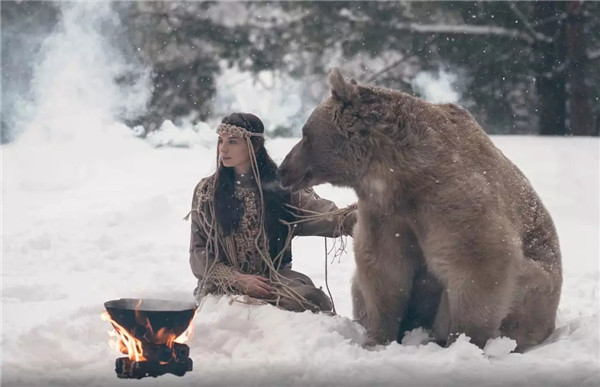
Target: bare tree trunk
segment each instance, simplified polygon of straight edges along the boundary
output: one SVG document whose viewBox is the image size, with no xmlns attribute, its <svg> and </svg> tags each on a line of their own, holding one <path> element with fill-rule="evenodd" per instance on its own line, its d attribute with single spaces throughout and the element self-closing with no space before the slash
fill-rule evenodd
<svg viewBox="0 0 600 387">
<path fill-rule="evenodd" d="M 579 1 L 568 1 L 567 6 L 566 39 L 567 43 L 567 75 L 569 83 L 569 104 L 570 132 L 574 135 L 592 135 L 592 117 L 585 80 L 585 66 L 586 60 L 584 34 L 583 28 L 584 22 L 584 16 L 582 10 L 582 3 Z"/>
<path fill-rule="evenodd" d="M 549 38 L 554 38 L 549 42 L 543 39 L 538 39 L 535 44 L 538 60 L 536 72 L 536 86 L 539 103 L 538 107 L 540 135 L 563 135 L 567 134 L 566 121 L 566 82 L 565 73 L 561 66 L 565 60 L 564 22 L 556 17 L 564 11 L 564 2 L 538 1 L 534 5 L 535 19 L 538 23 L 537 32 Z"/>
</svg>

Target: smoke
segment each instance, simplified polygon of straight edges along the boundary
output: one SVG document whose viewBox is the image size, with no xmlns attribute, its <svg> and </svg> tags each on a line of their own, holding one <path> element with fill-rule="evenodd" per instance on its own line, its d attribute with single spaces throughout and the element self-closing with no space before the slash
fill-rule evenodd
<svg viewBox="0 0 600 387">
<path fill-rule="evenodd" d="M 16 108 L 9 123 L 11 132 L 20 134 L 19 142 L 79 142 L 82 146 L 94 143 L 108 132 L 125 130 L 124 126 L 118 124 L 122 119 L 136 117 L 145 111 L 150 95 L 150 71 L 139 64 L 128 59 L 118 45 L 123 30 L 117 14 L 113 11 L 109 2 L 79 2 L 75 3 L 59 3 L 60 9 L 59 20 L 51 34 L 44 40 L 38 53 L 29 83 L 30 99 L 14 104 Z"/>
<path fill-rule="evenodd" d="M 123 119 L 133 117 L 145 111 L 150 95 L 150 72 L 129 58 L 119 43 L 124 42 L 120 20 L 108 2 L 78 2 L 74 3 L 59 3 L 60 9 L 55 27 L 42 42 L 28 81 L 30 98 L 13 105 L 18 107 L 10 119 L 11 130 L 19 135 L 11 143 L 3 145 L 3 184 L 20 191 L 65 191 L 96 180 L 110 181 L 112 170 L 136 161 L 131 156 L 150 146 L 137 138 L 132 130 L 122 123 Z"/>
<path fill-rule="evenodd" d="M 4 2 L 0 8 L 1 20 L 1 58 L 2 70 L 1 77 L 2 81 L 1 124 L 1 143 L 7 143 L 14 139 L 15 135 L 14 131 L 16 125 L 29 115 L 27 110 L 33 99 L 33 93 L 30 87 L 31 77 L 41 44 L 56 24 L 57 14 L 57 8 L 51 3 L 37 3 L 35 7 L 30 3 Z"/>
<path fill-rule="evenodd" d="M 416 93 L 429 102 L 436 103 L 456 103 L 459 99 L 459 94 L 454 86 L 457 80 L 457 76 L 453 74 L 440 70 L 437 75 L 429 72 L 421 72 L 413 79 L 412 86 L 415 93 Z"/>
</svg>

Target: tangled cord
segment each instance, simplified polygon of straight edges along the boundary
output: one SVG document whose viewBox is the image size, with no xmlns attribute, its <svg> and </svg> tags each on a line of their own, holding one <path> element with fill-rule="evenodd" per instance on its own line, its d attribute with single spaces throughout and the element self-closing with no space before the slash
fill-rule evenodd
<svg viewBox="0 0 600 387">
<path fill-rule="evenodd" d="M 234 240 L 230 235 L 224 237 L 219 234 L 215 216 L 214 201 L 209 197 L 198 198 L 197 207 L 192 209 L 186 218 L 193 212 L 198 213 L 199 226 L 207 236 L 204 260 L 209 261 L 208 252 L 214 252 L 214 258 L 210 264 L 205 265 L 204 274 L 199 284 L 200 300 L 208 293 L 209 287 L 215 287 L 225 294 L 236 296 L 240 295 L 234 289 L 236 268 L 239 267 Z M 316 306 L 300 294 L 291 286 L 285 283 L 285 277 L 278 272 L 282 261 L 282 256 L 289 247 L 293 236 L 293 228 L 304 222 L 309 222 L 340 215 L 340 219 L 335 229 L 335 234 L 341 236 L 345 217 L 356 207 L 356 203 L 348 207 L 325 213 L 320 213 L 286 204 L 287 210 L 294 213 L 296 220 L 291 222 L 282 221 L 288 228 L 287 237 L 280 252 L 272 259 L 266 246 L 267 238 L 265 229 L 262 224 L 254 240 L 254 244 L 267 270 L 269 281 L 276 286 L 274 292 L 275 300 L 271 300 L 278 306 L 283 297 L 296 302 L 303 309 L 307 305 Z M 325 237 L 325 282 L 332 304 L 333 314 L 337 313 L 328 282 L 328 275 L 327 264 L 329 253 L 334 252 L 332 263 L 335 258 L 339 258 L 346 249 L 346 238 L 336 238 L 330 251 Z M 264 219 L 264 199 L 259 169 L 255 153 L 249 151 L 252 171 L 257 184 L 260 197 L 260 219 Z M 267 304 L 267 301 L 246 296 L 235 297 L 231 300 L 248 304 Z M 207 197 L 215 193 L 217 178 L 213 178 Z M 217 265 L 221 260 L 220 246 L 222 249 L 229 266 Z M 252 149 L 251 136 L 244 136 L 247 143 L 248 149 Z M 208 203 L 208 207 L 203 210 L 202 206 Z M 199 194 L 203 187 L 199 187 L 197 194 Z M 342 240 L 338 248 L 338 245 L 338 239 Z M 277 268 L 273 262 L 278 262 Z"/>
</svg>

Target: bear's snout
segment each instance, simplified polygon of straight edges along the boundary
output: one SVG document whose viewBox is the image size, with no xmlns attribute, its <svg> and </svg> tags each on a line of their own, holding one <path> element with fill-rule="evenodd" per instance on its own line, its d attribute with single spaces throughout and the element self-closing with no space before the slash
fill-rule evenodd
<svg viewBox="0 0 600 387">
<path fill-rule="evenodd" d="M 305 181 L 308 174 L 308 168 L 302 163 L 298 161 L 298 148 L 299 144 L 297 144 L 286 157 L 279 168 L 279 172 L 281 183 L 283 187 L 295 191 L 305 187 L 302 186 Z"/>
<path fill-rule="evenodd" d="M 286 156 L 279 169 L 280 179 L 281 177 L 281 183 L 284 188 L 291 188 L 298 183 L 301 179 L 298 172 L 298 168 L 296 168 L 292 165 L 291 158 L 292 154 L 291 153 Z"/>
</svg>

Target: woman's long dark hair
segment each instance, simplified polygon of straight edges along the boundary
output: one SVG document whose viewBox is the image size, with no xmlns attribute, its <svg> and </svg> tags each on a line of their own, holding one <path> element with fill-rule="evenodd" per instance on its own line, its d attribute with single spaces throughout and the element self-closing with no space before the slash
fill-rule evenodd
<svg viewBox="0 0 600 387">
<path fill-rule="evenodd" d="M 264 201 L 265 229 L 269 238 L 270 252 L 273 258 L 279 252 L 273 251 L 277 241 L 284 241 L 287 236 L 287 229 L 280 223 L 278 219 L 291 220 L 291 216 L 283 205 L 290 202 L 290 193 L 282 189 L 278 181 L 277 166 L 267 152 L 264 146 L 264 138 L 253 136 L 251 141 L 256 157 Z M 215 207 L 217 223 L 223 235 L 229 235 L 238 228 L 244 209 L 243 203 L 235 197 L 234 168 L 224 166 L 219 162 L 216 176 Z M 261 120 L 253 114 L 245 113 L 234 113 L 222 119 L 222 123 L 238 126 L 255 133 L 264 133 L 264 126 Z"/>
</svg>

